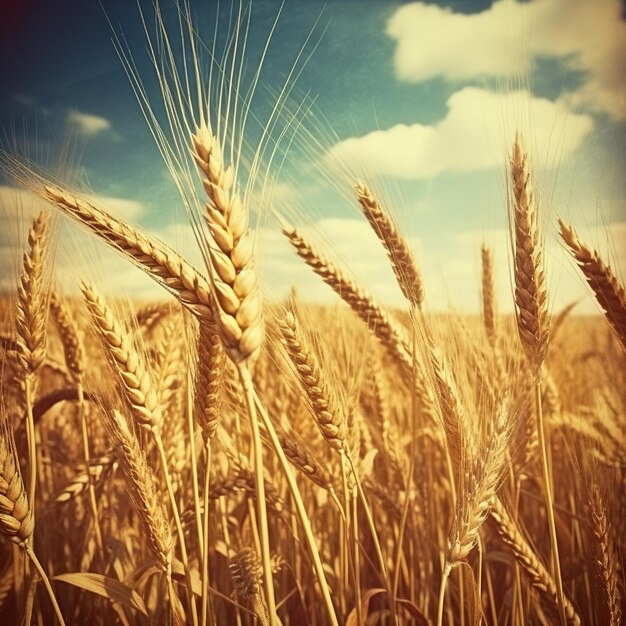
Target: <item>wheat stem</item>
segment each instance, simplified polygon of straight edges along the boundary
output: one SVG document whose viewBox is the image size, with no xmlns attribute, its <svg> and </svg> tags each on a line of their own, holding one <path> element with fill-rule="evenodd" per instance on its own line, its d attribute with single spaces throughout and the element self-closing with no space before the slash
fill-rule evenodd
<svg viewBox="0 0 626 626">
<path fill-rule="evenodd" d="M 559 553 L 554 512 L 554 504 L 552 491 L 551 476 L 548 458 L 548 444 L 546 440 L 546 426 L 543 419 L 541 388 L 541 381 L 539 377 L 535 385 L 535 395 L 537 422 L 537 431 L 543 478 L 545 502 L 551 548 L 552 561 L 556 586 L 560 618 L 562 626 L 566 626 L 566 621 L 564 598 L 561 573 Z"/>
<path fill-rule="evenodd" d="M 25 545 L 25 549 L 26 553 L 36 569 L 43 582 L 53 607 L 57 620 L 61 626 L 65 626 L 65 622 L 63 617 L 57 600 L 48 577 L 31 546 L 29 540 Z"/>
<path fill-rule="evenodd" d="M 445 594 L 447 583 L 448 578 L 450 574 L 452 567 L 449 562 L 445 561 L 442 573 L 438 598 L 437 621 L 437 626 L 443 626 L 443 614 L 445 598 Z"/>
<path fill-rule="evenodd" d="M 269 539 L 269 532 L 266 503 L 262 444 L 256 410 L 252 380 L 249 369 L 245 363 L 240 363 L 237 368 L 244 393 L 252 438 L 252 451 L 256 493 L 257 514 L 260 534 L 261 550 L 261 558 L 263 566 L 263 576 L 266 599 L 271 626 L 278 626 L 278 619 L 276 611 Z"/>
<path fill-rule="evenodd" d="M 289 462 L 281 446 L 272 423 L 261 401 L 255 393 L 255 402 L 271 442 L 273 448 L 280 462 L 282 470 L 287 481 L 298 516 L 304 532 L 318 582 L 320 587 L 331 626 L 339 626 L 326 577 L 308 515 Z"/>
</svg>

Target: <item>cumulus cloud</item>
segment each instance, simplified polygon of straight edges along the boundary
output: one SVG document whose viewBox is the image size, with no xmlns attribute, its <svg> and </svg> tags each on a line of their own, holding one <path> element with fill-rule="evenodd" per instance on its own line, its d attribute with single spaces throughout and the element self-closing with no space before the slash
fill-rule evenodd
<svg viewBox="0 0 626 626">
<path fill-rule="evenodd" d="M 70 110 L 67 115 L 67 122 L 80 134 L 91 137 L 111 129 L 111 125 L 110 121 L 100 116 L 95 115 L 74 110 Z"/>
<path fill-rule="evenodd" d="M 586 80 L 574 96 L 577 101 L 593 110 L 603 110 L 618 119 L 626 119 L 626 82 L 623 78 L 623 69 L 626 63 L 626 23 L 621 19 L 622 5 L 619 0 L 535 0 L 529 3 L 512 0 L 500 0 L 483 12 L 471 14 L 454 13 L 451 9 L 417 2 L 402 6 L 391 17 L 387 25 L 387 33 L 396 43 L 394 62 L 396 74 L 401 80 L 417 82 L 440 76 L 450 80 L 468 81 L 481 77 L 507 77 L 524 76 L 533 61 L 542 58 L 558 59 L 568 69 L 582 72 Z"/>
<path fill-rule="evenodd" d="M 563 101 L 553 102 L 546 99 L 534 98 L 525 90 L 501 94 L 473 87 L 467 87 L 451 95 L 448 101 L 446 116 L 434 125 L 415 124 L 409 125 L 400 124 L 388 129 L 371 132 L 363 136 L 346 139 L 335 145 L 328 154 L 331 159 L 365 171 L 401 178 L 428 178 L 448 171 L 461 172 L 497 167 L 504 163 L 515 131 L 519 129 L 532 145 L 533 153 L 544 155 L 545 162 L 539 165 L 556 164 L 579 146 L 593 128 L 592 117 L 571 112 Z"/>
</svg>

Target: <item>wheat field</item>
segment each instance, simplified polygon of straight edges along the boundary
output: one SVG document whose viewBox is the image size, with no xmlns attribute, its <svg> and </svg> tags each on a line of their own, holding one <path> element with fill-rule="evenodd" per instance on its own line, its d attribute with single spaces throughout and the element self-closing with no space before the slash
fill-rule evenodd
<svg viewBox="0 0 626 626">
<path fill-rule="evenodd" d="M 611 268 L 569 223 L 546 211 L 536 197 L 530 158 L 521 135 L 511 133 L 503 211 L 510 219 L 513 316 L 497 298 L 494 283 L 504 263 L 484 244 L 475 287 L 481 294 L 481 315 L 430 312 L 420 263 L 392 214 L 367 181 L 354 177 L 347 189 L 384 250 L 406 307 L 401 310 L 378 300 L 322 252 L 282 214 L 275 223 L 293 250 L 293 262 L 307 266 L 338 298 L 334 307 L 310 303 L 295 289 L 286 300 L 266 298 L 258 274 L 250 189 L 268 174 L 261 165 L 264 144 L 248 162 L 237 151 L 242 111 L 226 70 L 203 82 L 200 61 L 183 68 L 199 85 L 197 102 L 177 73 L 163 36 L 165 65 L 159 69 L 166 121 L 145 115 L 186 206 L 205 264 L 197 268 L 161 240 L 97 206 L 87 195 L 14 153 L 2 152 L 1 171 L 36 197 L 42 208 L 30 225 L 14 292 L 1 299 L 0 556 L 0 622 L 8 624 L 151 624 L 311 626 L 558 624 L 620 625 L 624 610 L 626 371 L 626 298 L 618 268 Z M 162 288 L 162 299 L 147 302 L 106 296 L 102 285 L 84 280 L 73 293 L 59 287 L 54 274 L 59 219 L 73 222 L 139 268 Z M 576 315 L 576 304 L 553 310 L 543 243 L 548 222 L 597 303 L 598 315 Z M 282 94 L 266 127 L 280 134 Z M 141 96 L 143 87 L 121 51 L 135 89 Z M 181 34 L 196 43 L 193 28 Z"/>
</svg>

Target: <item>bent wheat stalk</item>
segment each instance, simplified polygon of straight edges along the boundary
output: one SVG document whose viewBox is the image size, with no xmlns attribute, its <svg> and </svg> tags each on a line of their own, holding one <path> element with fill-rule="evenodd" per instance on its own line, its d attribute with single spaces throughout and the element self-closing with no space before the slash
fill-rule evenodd
<svg viewBox="0 0 626 626">
<path fill-rule="evenodd" d="M 544 493 L 554 572 L 560 609 L 560 622 L 565 626 L 566 618 L 564 606 L 564 598 L 554 512 L 554 503 L 550 465 L 548 458 L 549 450 L 542 410 L 541 395 L 541 368 L 545 359 L 549 340 L 550 320 L 547 303 L 547 292 L 542 250 L 539 234 L 537 208 L 531 184 L 531 175 L 528 163 L 528 155 L 524 153 L 519 135 L 514 142 L 510 163 L 511 185 L 511 200 L 515 246 L 515 298 L 518 329 L 522 345 L 535 376 L 535 400 L 537 419 L 537 433 L 540 452 Z"/>
<path fill-rule="evenodd" d="M 193 136 L 194 159 L 202 176 L 202 182 L 208 197 L 204 217 L 214 243 L 207 248 L 213 290 L 213 307 L 217 324 L 226 352 L 236 366 L 244 392 L 252 437 L 252 450 L 257 492 L 256 505 L 261 544 L 265 593 L 271 626 L 277 626 L 276 605 L 270 559 L 269 533 L 263 476 L 264 472 L 262 445 L 254 400 L 252 379 L 248 364 L 260 349 L 264 335 L 261 296 L 253 264 L 253 250 L 248 225 L 248 213 L 237 191 L 233 189 L 235 170 L 233 164 L 225 168 L 220 143 L 207 123 L 202 123 Z"/>
<path fill-rule="evenodd" d="M 184 534 L 167 462 L 167 457 L 159 430 L 161 418 L 161 411 L 158 401 L 157 395 L 142 355 L 133 346 L 128 332 L 122 327 L 110 308 L 91 286 L 84 284 L 81 288 L 91 316 L 100 336 L 104 348 L 120 378 L 122 392 L 128 404 L 133 419 L 137 425 L 150 431 L 156 445 L 175 522 L 182 561 L 185 568 L 187 588 L 193 623 L 197 624 L 196 608 L 192 588 L 192 584 L 188 568 L 188 558 Z"/>
</svg>

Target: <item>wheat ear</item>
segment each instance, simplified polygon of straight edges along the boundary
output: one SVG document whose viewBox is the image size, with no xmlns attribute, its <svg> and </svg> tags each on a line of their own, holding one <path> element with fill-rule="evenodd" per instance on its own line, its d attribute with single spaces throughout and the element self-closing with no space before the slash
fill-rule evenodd
<svg viewBox="0 0 626 626">
<path fill-rule="evenodd" d="M 293 433 L 285 430 L 276 424 L 273 425 L 282 448 L 290 462 L 306 476 L 310 480 L 321 488 L 333 493 L 332 479 L 329 473 L 317 459 L 311 450 Z"/>
<path fill-rule="evenodd" d="M 88 308 L 105 350 L 120 378 L 122 391 L 131 411 L 133 418 L 139 425 L 150 428 L 156 427 L 160 421 L 160 408 L 157 401 L 157 396 L 152 384 L 147 368 L 141 355 L 137 352 L 132 344 L 129 333 L 121 325 L 114 315 L 111 309 L 90 285 L 82 284 L 82 291 Z"/>
<path fill-rule="evenodd" d="M 395 326 L 389 317 L 375 302 L 373 298 L 346 276 L 323 256 L 307 241 L 300 234 L 295 228 L 285 227 L 283 232 L 297 253 L 313 270 L 318 275 L 343 299 L 389 351 L 411 370 L 412 364 L 410 354 L 409 341 L 403 330 Z"/>
<path fill-rule="evenodd" d="M 240 552 L 232 558 L 229 567 L 233 586 L 237 594 L 241 599 L 257 617 L 260 626 L 269 626 L 269 614 L 267 605 L 264 600 L 261 592 L 262 586 L 262 564 L 256 552 L 252 549 L 248 548 Z"/>
<path fill-rule="evenodd" d="M 473 451 L 470 461 L 470 470 L 465 473 L 462 492 L 457 499 L 457 509 L 451 535 L 448 562 L 453 566 L 465 559 L 476 544 L 480 529 L 487 517 L 495 500 L 498 487 L 502 479 L 507 459 L 507 449 L 510 431 L 508 403 L 504 402 L 496 410 L 493 429 L 488 443 L 481 452 Z"/>
<path fill-rule="evenodd" d="M 224 368 L 226 364 L 224 353 L 219 334 L 215 325 L 211 324 L 201 323 L 199 327 L 197 343 L 197 368 L 195 386 L 195 405 L 194 416 L 202 430 L 205 441 L 212 441 L 218 426 L 222 395 L 221 391 Z"/>
<path fill-rule="evenodd" d="M 594 543 L 595 563 L 606 599 L 610 626 L 617 626 L 621 624 L 622 608 L 618 568 L 619 560 L 618 553 L 607 518 L 605 501 L 597 484 L 591 486 L 589 497 L 592 522 L 592 528 Z"/>
<path fill-rule="evenodd" d="M 548 600 L 555 611 L 559 610 L 560 602 L 556 582 L 536 555 L 500 501 L 496 499 L 493 504 L 490 514 L 496 524 L 497 529 L 503 541 L 509 548 L 534 587 L 543 593 L 544 597 Z M 563 606 L 568 623 L 574 626 L 580 626 L 581 622 L 578 614 L 568 597 L 563 597 Z"/>
<path fill-rule="evenodd" d="M 68 192 L 56 187 L 45 186 L 44 196 L 66 214 L 77 221 L 123 254 L 172 294 L 195 315 L 201 319 L 212 320 L 210 293 L 210 287 L 205 277 L 185 261 L 182 257 L 158 240 L 151 238 L 84 200 L 74 196 Z"/>
<path fill-rule="evenodd" d="M 495 346 L 497 334 L 496 323 L 496 306 L 493 271 L 493 259 L 491 251 L 484 243 L 481 248 L 482 272 L 482 305 L 483 321 L 488 339 L 491 346 Z"/>
<path fill-rule="evenodd" d="M 541 403 L 541 378 L 540 371 L 545 358 L 549 342 L 550 322 L 547 299 L 547 292 L 543 261 L 542 246 L 539 235 L 537 208 L 531 182 L 531 175 L 528 163 L 528 155 L 524 153 L 519 135 L 517 135 L 513 147 L 510 163 L 514 238 L 515 242 L 515 296 L 518 332 L 528 360 L 535 372 L 535 400 L 537 420 L 537 432 L 542 468 L 543 487 L 557 593 L 559 600 L 561 625 L 565 626 L 565 605 L 555 521 L 551 472 L 548 458 L 549 450 Z"/>
<path fill-rule="evenodd" d="M 422 276 L 414 257 L 407 243 L 389 214 L 373 195 L 368 186 L 362 182 L 358 182 L 355 188 L 357 198 L 365 216 L 382 243 L 387 253 L 398 284 L 407 301 L 414 307 L 420 309 L 424 298 L 424 292 Z"/>
<path fill-rule="evenodd" d="M 259 349 L 264 336 L 261 300 L 256 274 L 252 264 L 253 250 L 248 225 L 248 213 L 238 193 L 233 190 L 234 180 L 234 166 L 225 167 L 219 142 L 207 125 L 201 125 L 193 137 L 195 151 L 194 158 L 203 177 L 202 183 L 209 199 L 205 208 L 205 220 L 215 245 L 209 247 L 210 264 L 217 308 L 217 319 L 227 351 L 235 362 L 245 361 Z"/>
<path fill-rule="evenodd" d="M 30 540 L 34 530 L 34 517 L 19 468 L 12 431 L 7 419 L 3 415 L 0 427 L 0 530 L 14 543 L 21 545 Z"/>
<path fill-rule="evenodd" d="M 28 234 L 29 251 L 23 255 L 23 269 L 18 290 L 16 318 L 16 330 L 17 358 L 23 372 L 24 393 L 26 408 L 26 428 L 29 459 L 28 476 L 28 500 L 34 509 L 37 481 L 37 466 L 38 460 L 35 423 L 33 413 L 37 382 L 36 373 L 44 361 L 46 348 L 46 314 L 47 300 L 43 282 L 49 235 L 49 217 L 43 210 L 34 220 Z"/>
<path fill-rule="evenodd" d="M 439 413 L 445 435 L 450 456 L 455 472 L 459 471 L 467 446 L 471 451 L 475 449 L 475 443 L 470 429 L 466 427 L 466 421 L 465 410 L 455 381 L 442 351 L 431 346 L 428 351 L 429 358 L 432 370 L 440 408 Z"/>
<path fill-rule="evenodd" d="M 537 368 L 543 362 L 547 349 L 549 337 L 550 317 L 548 312 L 547 291 L 543 263 L 543 256 L 539 237 L 537 211 L 528 162 L 528 155 L 524 153 L 519 134 L 514 143 L 510 163 L 511 185 L 511 199 L 515 247 L 514 256 L 515 299 L 519 332 L 522 345 L 531 363 Z"/>
<path fill-rule="evenodd" d="M 105 424 L 119 449 L 118 457 L 130 498 L 140 519 L 151 550 L 154 556 L 165 574 L 169 575 L 171 568 L 171 551 L 172 545 L 171 532 L 166 513 L 159 495 L 160 491 L 157 481 L 146 460 L 145 455 L 136 436 L 129 427 L 125 417 L 117 411 L 105 412 Z"/>
<path fill-rule="evenodd" d="M 75 383 L 79 383 L 82 378 L 84 370 L 84 352 L 79 337 L 76 323 L 66 305 L 57 294 L 53 292 L 50 297 L 50 311 L 58 329 L 63 347 L 65 361 L 69 372 Z"/>
<path fill-rule="evenodd" d="M 279 322 L 279 326 L 283 343 L 310 404 L 313 416 L 324 439 L 336 450 L 340 452 L 345 451 L 347 429 L 345 419 L 339 412 L 329 387 L 325 380 L 316 358 L 301 331 L 295 317 L 290 311 Z"/>
<path fill-rule="evenodd" d="M 573 227 L 567 225 L 563 220 L 559 219 L 560 234 L 563 240 L 570 250 L 604 312 L 607 319 L 614 330 L 621 344 L 626 348 L 626 296 L 624 288 L 613 273 L 610 267 L 603 262 L 597 251 L 590 248 L 581 241 Z"/>
<path fill-rule="evenodd" d="M 106 352 L 120 377 L 122 392 L 128 404 L 134 421 L 140 426 L 149 430 L 156 445 L 176 526 L 183 565 L 187 565 L 187 554 L 184 535 L 177 504 L 167 462 L 167 457 L 159 430 L 161 418 L 161 409 L 158 403 L 158 397 L 147 367 L 142 356 L 133 346 L 129 334 L 121 325 L 103 299 L 88 285 L 83 285 L 82 290 L 89 310 Z M 186 572 L 187 591 L 191 602 L 192 617 L 194 626 L 197 622 L 195 603 L 192 602 L 193 595 L 190 575 Z"/>
<path fill-rule="evenodd" d="M 17 354 L 18 360 L 26 375 L 31 377 L 44 361 L 46 344 L 46 310 L 47 302 L 43 284 L 45 263 L 46 245 L 49 235 L 49 223 L 48 214 L 42 211 L 34 220 L 28 234 L 28 242 L 29 250 L 23 255 L 23 269 L 18 290 L 16 321 L 17 339 Z"/>
</svg>

